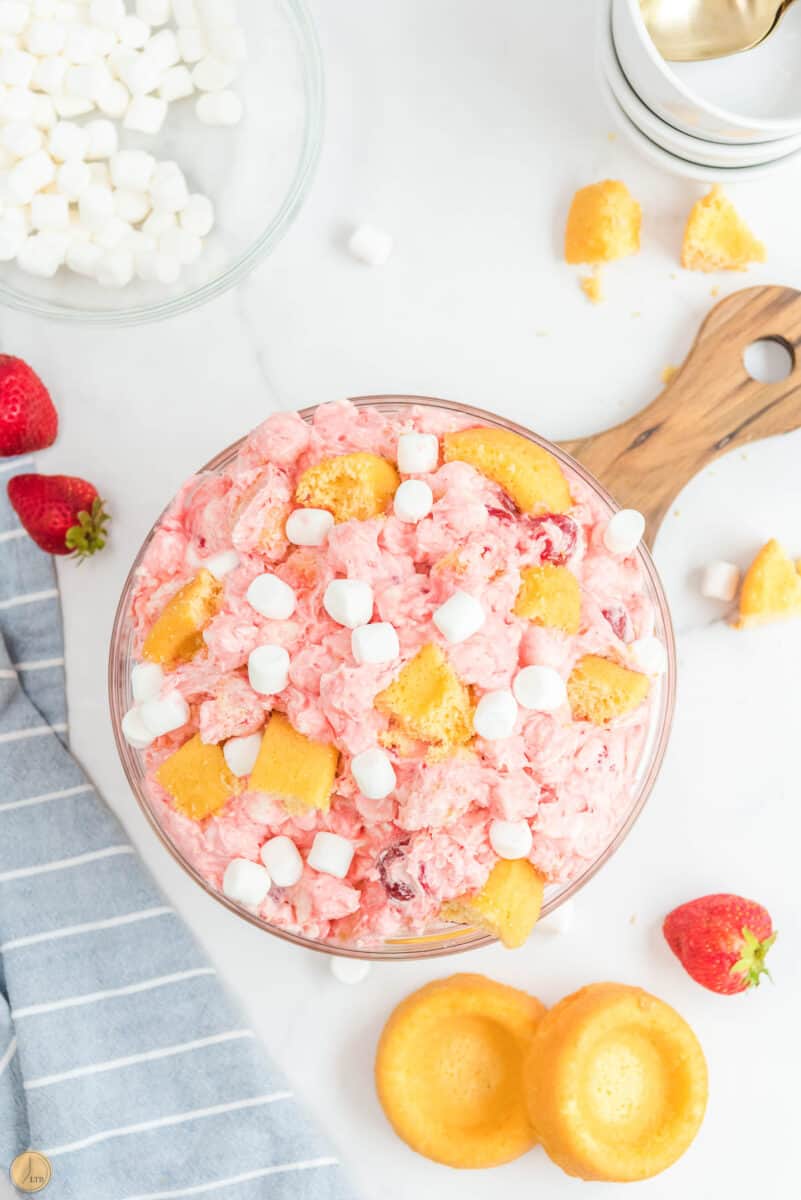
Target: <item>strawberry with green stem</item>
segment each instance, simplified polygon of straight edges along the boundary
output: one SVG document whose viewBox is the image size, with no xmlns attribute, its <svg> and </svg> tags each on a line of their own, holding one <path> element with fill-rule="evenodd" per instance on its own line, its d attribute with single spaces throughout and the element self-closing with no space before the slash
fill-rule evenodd
<svg viewBox="0 0 801 1200">
<path fill-rule="evenodd" d="M 684 904 L 669 913 L 663 924 L 663 933 L 670 948 L 693 979 L 706 988 L 720 994 L 737 994 L 758 986 L 763 975 L 771 976 L 764 960 L 777 937 L 770 915 L 764 907 L 753 901 L 731 894 L 715 894 L 702 897 Z"/>
<path fill-rule="evenodd" d="M 81 562 L 103 548 L 106 544 L 108 516 L 95 486 L 79 477 L 30 473 L 14 476 L 9 482 L 7 488 L 10 501 L 26 531 L 41 549 L 53 555 L 73 555 Z"/>
</svg>

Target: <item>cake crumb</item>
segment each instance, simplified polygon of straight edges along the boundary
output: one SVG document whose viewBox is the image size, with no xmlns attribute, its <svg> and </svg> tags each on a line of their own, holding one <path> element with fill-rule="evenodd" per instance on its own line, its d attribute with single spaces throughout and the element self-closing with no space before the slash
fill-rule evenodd
<svg viewBox="0 0 801 1200">
<path fill-rule="evenodd" d="M 722 270 L 745 270 L 749 263 L 766 261 L 765 246 L 754 236 L 720 186 L 716 184 L 708 194 L 695 203 L 690 213 L 685 231 L 681 252 L 681 265 L 686 269 L 709 273 Z"/>
<path fill-rule="evenodd" d="M 662 382 L 666 385 L 670 383 L 678 371 L 678 367 L 668 364 L 662 368 L 661 375 Z"/>
<path fill-rule="evenodd" d="M 630 916 L 629 920 L 629 924 L 634 926 L 637 922 L 637 914 L 635 913 Z"/>
<path fill-rule="evenodd" d="M 607 140 L 611 143 L 616 142 L 618 137 L 617 133 L 613 131 L 609 131 L 607 135 Z"/>
<path fill-rule="evenodd" d="M 622 181 L 606 180 L 579 189 L 574 195 L 568 215 L 565 234 L 565 260 L 571 264 L 596 264 L 610 261 L 638 253 L 640 248 L 641 208 Z"/>
<path fill-rule="evenodd" d="M 597 305 L 604 300 L 604 293 L 600 269 L 597 265 L 591 274 L 582 276 L 579 279 L 580 286 L 585 295 L 592 303 Z"/>
<path fill-rule="evenodd" d="M 714 298 L 720 294 L 720 288 L 716 286 L 710 289 L 710 296 Z"/>
</svg>

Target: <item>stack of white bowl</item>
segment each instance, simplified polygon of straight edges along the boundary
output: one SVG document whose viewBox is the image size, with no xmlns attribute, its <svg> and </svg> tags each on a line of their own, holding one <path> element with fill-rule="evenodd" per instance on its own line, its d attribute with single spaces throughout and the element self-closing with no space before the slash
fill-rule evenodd
<svg viewBox="0 0 801 1200">
<path fill-rule="evenodd" d="M 791 7 L 774 33 L 761 46 L 726 58 L 693 63 L 673 63 L 663 59 L 649 35 L 638 0 L 599 0 L 599 41 L 601 84 L 616 124 L 646 158 L 673 173 L 703 181 L 722 182 L 755 178 L 794 162 L 801 165 L 801 1 Z"/>
</svg>

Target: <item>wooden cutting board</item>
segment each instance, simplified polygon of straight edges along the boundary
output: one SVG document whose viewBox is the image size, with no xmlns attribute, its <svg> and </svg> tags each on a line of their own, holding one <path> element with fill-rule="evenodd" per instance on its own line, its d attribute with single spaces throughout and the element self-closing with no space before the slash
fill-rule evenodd
<svg viewBox="0 0 801 1200">
<path fill-rule="evenodd" d="M 687 358 L 661 394 L 653 402 L 622 424 L 588 437 L 560 443 L 561 448 L 578 460 L 603 484 L 621 506 L 639 509 L 647 517 L 646 540 L 651 546 L 664 517 L 678 494 L 697 472 L 729 450 L 766 437 L 790 432 L 801 426 L 801 291 L 777 286 L 759 286 L 736 292 L 717 304 L 703 322 Z M 750 344 L 763 338 L 783 342 L 794 358 L 791 374 L 779 383 L 762 383 L 752 378 L 744 368 L 743 353 Z"/>
</svg>

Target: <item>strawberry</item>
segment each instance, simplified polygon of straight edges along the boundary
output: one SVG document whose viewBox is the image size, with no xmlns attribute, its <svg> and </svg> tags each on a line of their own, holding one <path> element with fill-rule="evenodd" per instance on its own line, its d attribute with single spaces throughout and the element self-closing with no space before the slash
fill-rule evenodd
<svg viewBox="0 0 801 1200">
<path fill-rule="evenodd" d="M 753 901 L 731 894 L 716 894 L 702 897 L 684 904 L 669 913 L 663 924 L 663 932 L 669 946 L 692 978 L 701 985 L 719 994 L 735 994 L 759 985 L 762 973 L 770 976 L 764 960 L 777 935 L 773 930 L 771 917 L 765 908 Z"/>
<path fill-rule="evenodd" d="M 23 526 L 38 546 L 48 553 L 58 555 L 74 554 L 81 561 L 105 546 L 108 517 L 95 487 L 86 481 L 77 477 L 56 475 L 48 476 L 34 473 L 17 475 L 10 480 L 7 487 L 9 498 Z"/>
<path fill-rule="evenodd" d="M 8 457 L 39 450 L 51 445 L 55 440 L 58 427 L 58 417 L 48 391 L 36 373 L 21 359 L 7 355 L 0 355 L 0 457 Z"/>
</svg>

